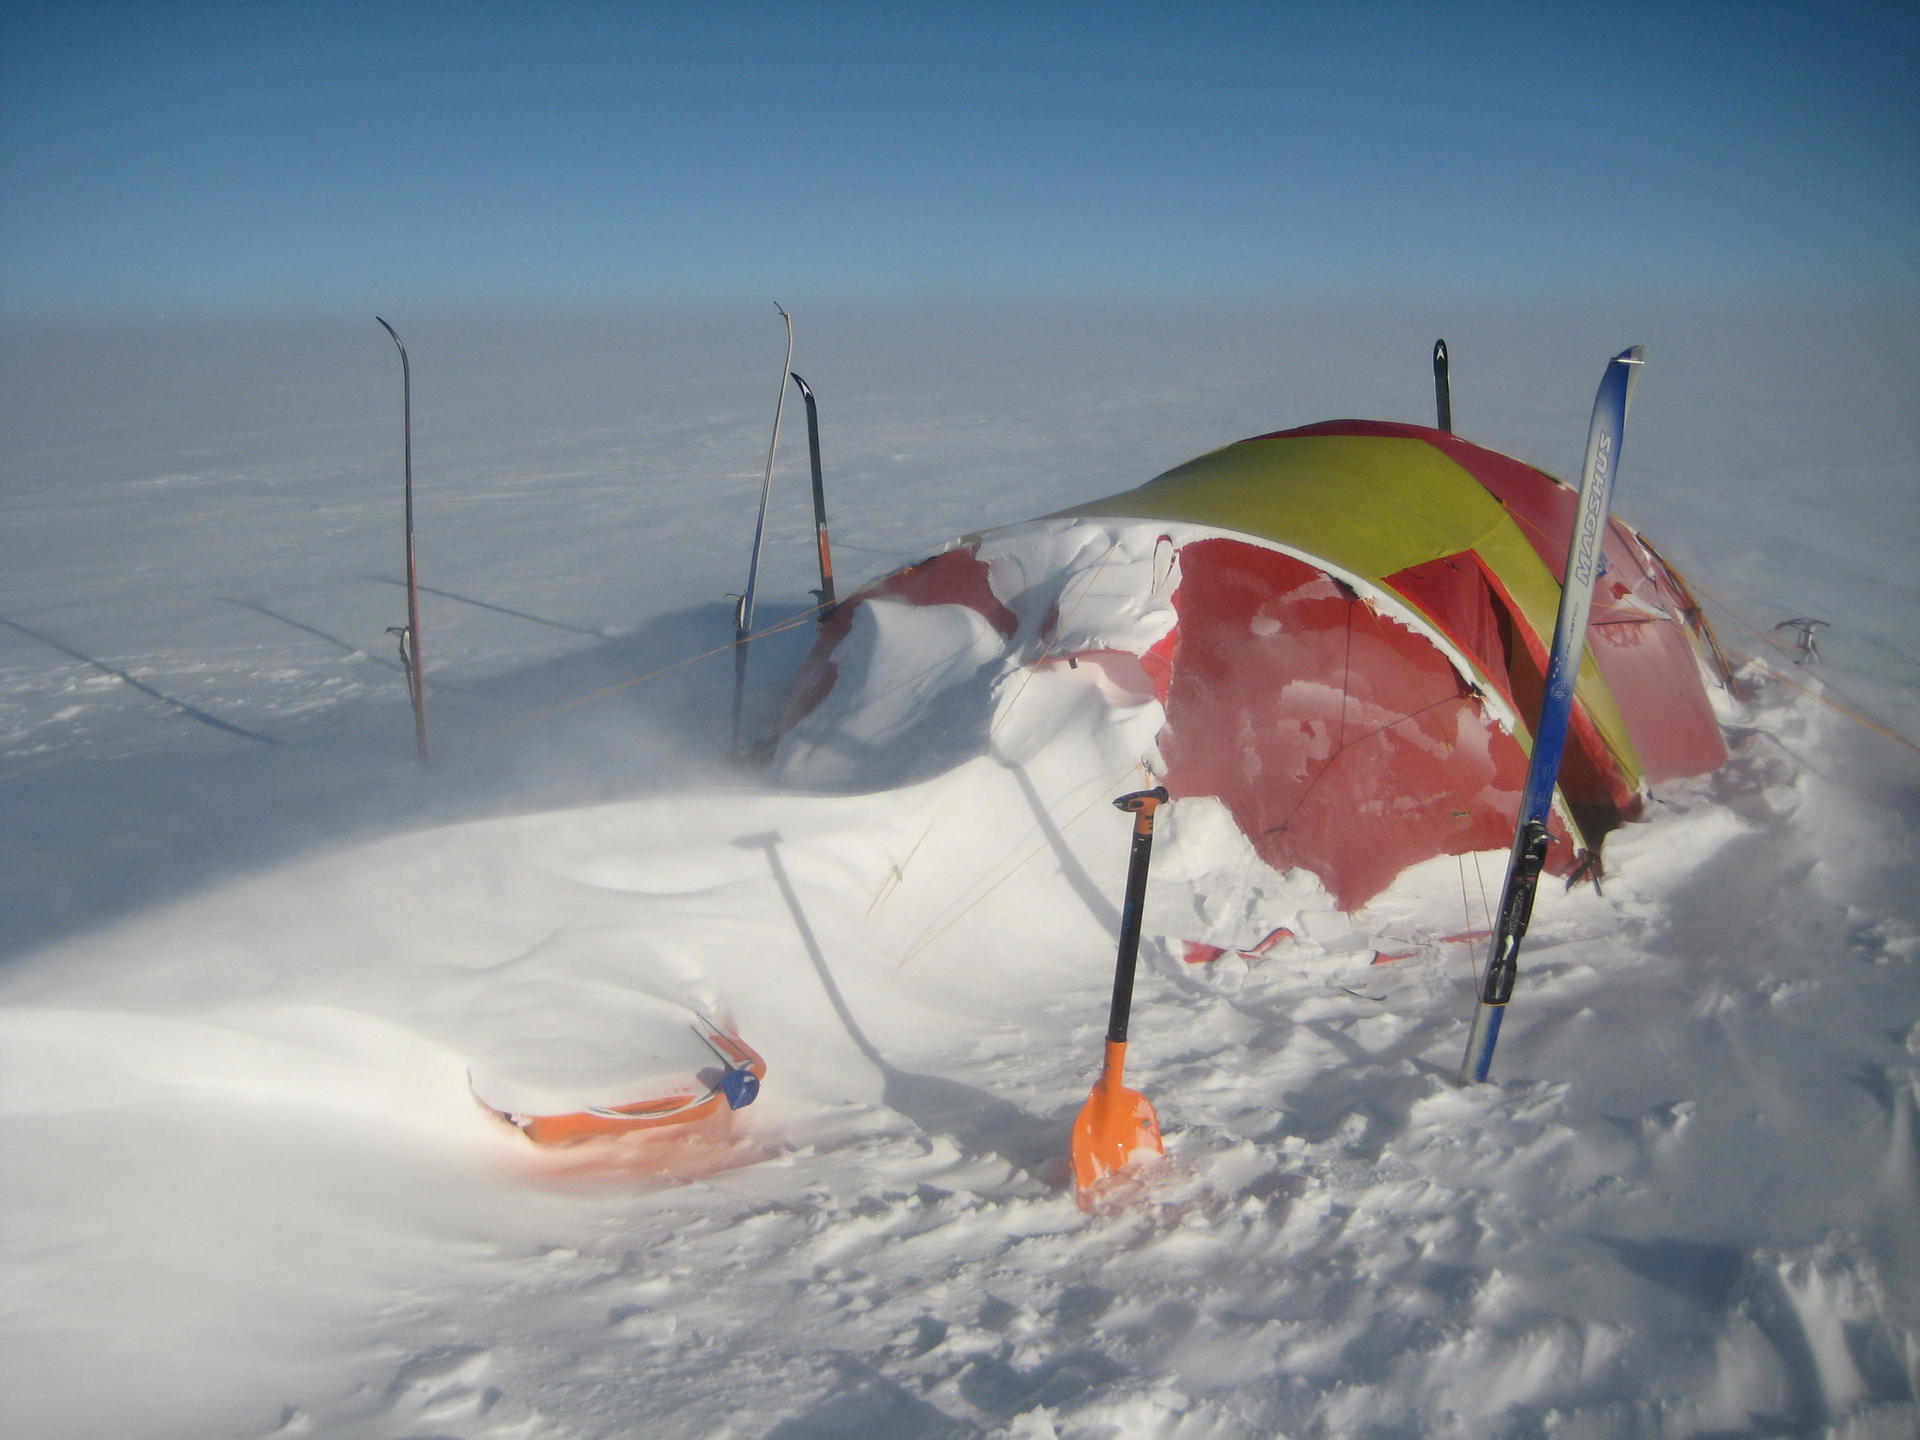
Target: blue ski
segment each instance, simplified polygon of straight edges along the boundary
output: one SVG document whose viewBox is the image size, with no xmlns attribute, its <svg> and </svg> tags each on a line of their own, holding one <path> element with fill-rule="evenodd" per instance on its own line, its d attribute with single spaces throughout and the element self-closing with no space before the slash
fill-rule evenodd
<svg viewBox="0 0 1920 1440">
<path fill-rule="evenodd" d="M 1503 891 L 1478 996 L 1473 1025 L 1459 1078 L 1461 1085 L 1486 1081 L 1504 1012 L 1516 978 L 1519 949 L 1530 920 L 1537 885 L 1550 845 L 1549 818 L 1570 720 L 1613 489 L 1618 468 L 1628 402 L 1643 352 L 1637 345 L 1611 359 L 1595 398 L 1576 514 L 1549 659 L 1542 702 Z"/>
</svg>

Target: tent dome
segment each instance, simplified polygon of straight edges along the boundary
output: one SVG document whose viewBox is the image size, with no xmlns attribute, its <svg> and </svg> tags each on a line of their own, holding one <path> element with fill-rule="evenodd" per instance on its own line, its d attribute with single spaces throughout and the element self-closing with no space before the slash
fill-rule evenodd
<svg viewBox="0 0 1920 1440">
<path fill-rule="evenodd" d="M 1165 711 L 1152 767 L 1173 796 L 1217 796 L 1269 866 L 1314 872 L 1344 910 L 1362 906 L 1409 866 L 1434 856 L 1505 848 L 1512 835 L 1578 494 L 1545 472 L 1435 429 L 1341 420 L 1244 440 L 1185 463 L 1137 488 L 973 538 L 864 587 L 830 615 L 801 673 L 787 713 L 788 734 L 815 755 L 834 748 L 829 731 L 862 709 L 863 696 L 840 694 L 829 718 L 815 714 L 852 659 L 850 640 L 874 606 L 959 607 L 974 617 L 963 666 L 1093 665 L 1151 690 Z M 1555 814 L 1550 868 L 1563 872 L 1643 806 L 1653 784 L 1714 771 L 1727 755 L 1706 689 L 1694 608 L 1681 581 L 1630 527 L 1610 521 Z M 865 700 L 896 707 L 914 658 L 896 655 L 881 668 L 896 679 Z M 883 625 L 861 642 L 857 688 L 872 678 Z"/>
</svg>

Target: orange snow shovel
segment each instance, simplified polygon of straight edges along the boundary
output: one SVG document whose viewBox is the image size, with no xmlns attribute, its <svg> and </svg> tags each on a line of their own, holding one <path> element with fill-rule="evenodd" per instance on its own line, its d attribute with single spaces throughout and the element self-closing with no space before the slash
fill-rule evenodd
<svg viewBox="0 0 1920 1440">
<path fill-rule="evenodd" d="M 1152 847 L 1155 809 L 1170 798 L 1164 786 L 1117 798 L 1116 807 L 1135 816 L 1133 836 L 1102 1071 L 1073 1126 L 1070 1157 L 1080 1208 L 1092 1209 L 1094 1188 L 1102 1179 L 1124 1168 L 1138 1153 L 1164 1154 L 1157 1118 L 1148 1098 L 1122 1084 L 1130 1010 L 1145 894 Z"/>
</svg>

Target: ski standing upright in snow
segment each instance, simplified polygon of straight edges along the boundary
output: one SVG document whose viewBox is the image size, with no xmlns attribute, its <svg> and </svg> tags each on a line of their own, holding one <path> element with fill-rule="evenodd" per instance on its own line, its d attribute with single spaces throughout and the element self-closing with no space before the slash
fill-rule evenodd
<svg viewBox="0 0 1920 1440">
<path fill-rule="evenodd" d="M 411 455 L 410 366 L 406 348 L 392 325 L 376 314 L 376 319 L 396 345 L 402 363 L 403 385 L 403 447 L 405 564 L 408 617 L 406 627 L 390 627 L 388 633 L 397 634 L 415 722 L 417 748 L 422 762 L 430 759 L 423 663 L 420 644 L 419 597 L 416 556 Z"/>
<path fill-rule="evenodd" d="M 1628 403 L 1644 351 L 1635 345 L 1611 359 L 1596 395 L 1542 701 L 1504 886 L 1477 999 L 1474 1021 L 1459 1078 L 1461 1085 L 1486 1081 L 1504 1012 L 1515 982 L 1520 945 L 1528 927 L 1538 883 L 1550 845 L 1549 818 L 1572 711 L 1595 584 L 1599 574 L 1613 486 L 1618 469 Z"/>
<path fill-rule="evenodd" d="M 800 389 L 805 403 L 808 425 L 809 453 L 819 566 L 821 585 L 816 594 L 820 602 L 819 615 L 822 623 L 836 602 L 824 493 L 824 485 L 820 446 L 817 404 L 813 390 L 797 372 L 790 372 L 790 379 Z"/>
</svg>

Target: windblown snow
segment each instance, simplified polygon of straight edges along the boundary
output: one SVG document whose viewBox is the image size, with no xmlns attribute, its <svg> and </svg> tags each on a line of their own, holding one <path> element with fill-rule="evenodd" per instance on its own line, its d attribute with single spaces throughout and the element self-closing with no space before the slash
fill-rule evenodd
<svg viewBox="0 0 1920 1440">
<path fill-rule="evenodd" d="M 13 1436 L 910 1437 L 1908 1437 L 1920 1430 L 1920 756 L 1920 727 L 1911 320 L 1848 321 L 1863 353 L 1848 406 L 1801 407 L 1750 316 L 1344 317 L 1267 313 L 975 320 L 957 350 L 927 314 L 810 318 L 797 305 L 798 363 L 817 388 L 841 590 L 951 540 L 1123 487 L 1226 440 L 1344 413 L 1424 420 L 1427 347 L 1447 333 L 1462 433 L 1569 473 L 1604 358 L 1635 339 L 1650 349 L 1615 503 L 1700 585 L 1751 693 L 1718 696 L 1733 760 L 1608 840 L 1604 884 L 1543 891 L 1490 1086 L 1455 1085 L 1501 854 L 1429 862 L 1350 916 L 1309 876 L 1264 868 L 1217 801 L 1181 801 L 1161 812 L 1127 1075 L 1156 1106 L 1168 1146 L 1083 1216 L 1066 1170 L 1068 1128 L 1098 1070 L 1130 825 L 1108 802 L 1148 776 L 1162 712 L 1129 657 L 1166 632 L 1175 576 L 1150 527 L 1026 527 L 999 543 L 1013 638 L 966 606 L 862 606 L 834 689 L 758 769 L 729 764 L 730 586 L 744 573 L 781 337 L 742 320 L 640 317 L 575 328 L 572 351 L 535 325 L 396 319 L 413 355 L 423 620 L 435 765 L 419 767 L 389 626 L 401 620 L 397 367 L 374 323 L 220 333 L 182 326 L 6 334 L 0 652 L 0 1132 L 0 1429 Z M 697 1016 L 733 1026 L 768 1062 L 758 1102 L 688 1129 L 542 1150 L 481 1105 L 617 1104 L 705 1062 Z M 804 435 L 783 437 L 746 711 L 767 736 L 813 629 Z M 1812 612 L 1832 622 L 1808 664 L 1775 621 Z"/>
</svg>

